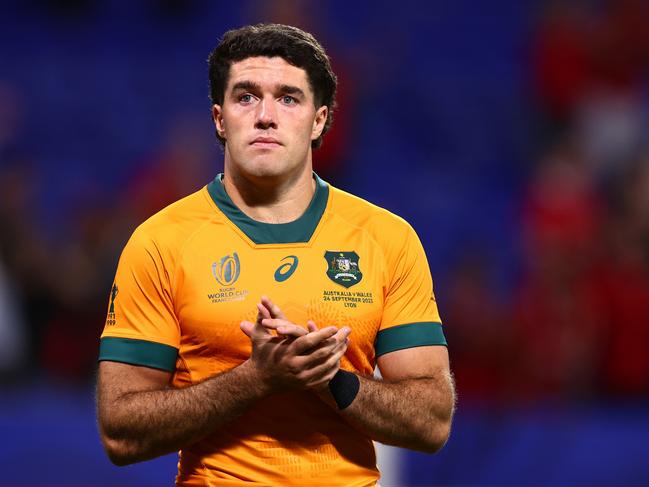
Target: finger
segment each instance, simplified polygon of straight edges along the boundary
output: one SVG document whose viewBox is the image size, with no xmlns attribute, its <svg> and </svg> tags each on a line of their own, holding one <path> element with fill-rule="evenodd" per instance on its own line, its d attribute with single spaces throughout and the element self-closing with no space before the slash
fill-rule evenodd
<svg viewBox="0 0 649 487">
<path fill-rule="evenodd" d="M 336 334 L 320 343 L 316 348 L 325 347 L 333 347 L 337 344 L 343 342 L 347 344 L 349 343 L 349 336 L 352 330 L 348 327 L 344 327 L 339 330 Z"/>
<path fill-rule="evenodd" d="M 346 347 L 341 347 L 334 353 L 324 362 L 316 367 L 313 368 L 314 378 L 317 374 L 324 375 L 328 374 L 330 371 L 339 369 L 340 362 L 346 351 Z"/>
<path fill-rule="evenodd" d="M 282 327 L 299 326 L 294 324 L 287 320 L 283 319 L 266 318 L 261 321 L 261 324 L 264 328 L 276 330 L 277 328 Z M 307 331 L 303 329 L 306 332 Z"/>
<path fill-rule="evenodd" d="M 257 320 L 260 324 L 263 319 L 265 319 L 271 318 L 270 312 L 262 303 L 258 303 L 257 306 L 258 311 Z"/>
<path fill-rule="evenodd" d="M 341 348 L 326 361 L 310 370 L 310 377 L 307 383 L 307 387 L 316 387 L 331 380 L 336 373 L 340 368 L 340 360 L 344 354 L 345 350 Z"/>
<path fill-rule="evenodd" d="M 335 342 L 327 346 L 317 346 L 306 354 L 303 354 L 295 359 L 300 359 L 298 363 L 300 368 L 305 369 L 313 368 L 328 361 L 333 357 L 344 355 L 347 349 L 347 343 L 344 341 L 340 342 Z"/>
<path fill-rule="evenodd" d="M 286 320 L 276 319 L 262 319 L 262 325 L 265 329 L 278 331 L 276 333 L 286 336 L 294 337 L 296 338 L 307 334 L 307 330 L 300 326 L 294 324 Z"/>
<path fill-rule="evenodd" d="M 335 327 L 331 326 L 307 334 L 295 340 L 291 346 L 295 354 L 300 355 L 315 347 L 334 335 L 339 330 Z"/>
<path fill-rule="evenodd" d="M 273 303 L 271 299 L 266 296 L 261 296 L 261 303 L 268 309 L 270 313 L 272 318 L 282 319 L 286 320 L 286 317 L 279 307 L 274 303 Z"/>
<path fill-rule="evenodd" d="M 313 332 L 318 331 L 318 328 L 314 321 L 310 320 L 308 321 L 307 322 L 307 328 L 309 332 Z"/>
<path fill-rule="evenodd" d="M 271 313 L 269 309 L 261 302 L 257 304 L 258 312 L 257 320 L 260 326 L 264 326 L 262 323 L 264 319 L 272 319 Z M 283 334 L 276 330 L 278 337 L 284 338 Z M 266 297 L 262 296 L 262 300 Z"/>
<path fill-rule="evenodd" d="M 348 338 L 351 333 L 351 328 L 344 326 L 335 334 L 333 338 L 334 338 L 339 342 L 347 342 Z"/>
<path fill-rule="evenodd" d="M 331 353 L 337 349 L 342 346 L 347 347 L 349 342 L 349 338 L 348 337 L 351 331 L 348 327 L 343 327 L 345 328 L 339 330 L 332 336 L 322 341 L 317 345 L 303 354 L 313 355 L 317 351 L 323 350 L 325 354 L 326 353 Z M 317 354 L 320 356 L 320 353 Z"/>
<path fill-rule="evenodd" d="M 258 323 L 254 323 L 245 320 L 240 323 L 240 328 L 248 337 L 252 339 L 270 335 L 270 332 L 263 327 Z"/>
</svg>

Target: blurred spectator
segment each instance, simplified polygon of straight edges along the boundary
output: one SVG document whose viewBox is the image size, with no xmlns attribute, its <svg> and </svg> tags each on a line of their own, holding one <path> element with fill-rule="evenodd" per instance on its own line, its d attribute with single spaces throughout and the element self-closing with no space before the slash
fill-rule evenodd
<svg viewBox="0 0 649 487">
<path fill-rule="evenodd" d="M 592 16 L 595 20 L 591 43 L 591 59 L 594 88 L 601 88 L 622 93 L 637 92 L 642 89 L 648 73 L 649 59 L 649 4 L 644 0 L 606 0 L 601 11 L 595 11 Z"/>
<path fill-rule="evenodd" d="M 601 225 L 603 204 L 597 184 L 583 155 L 578 146 L 571 140 L 566 138 L 553 146 L 542 158 L 530 181 L 524 201 L 522 225 L 530 264 L 536 268 L 540 267 L 552 258 L 573 258 L 577 256 L 585 257 L 594 250 L 595 239 Z"/>
<path fill-rule="evenodd" d="M 216 176 L 220 162 L 216 140 L 209 128 L 209 120 L 205 114 L 199 118 L 193 114 L 177 114 L 171 117 L 171 121 L 155 153 L 132 165 L 137 169 L 130 174 L 124 195 L 124 212 L 130 216 L 133 225 L 138 225 L 169 204 L 199 189 Z"/>
<path fill-rule="evenodd" d="M 39 365 L 33 358 L 38 355 L 42 344 L 42 333 L 50 316 L 54 303 L 51 291 L 57 275 L 56 260 L 50 255 L 47 236 L 43 234 L 36 209 L 38 182 L 32 161 L 23 156 L 16 154 L 10 159 L 5 159 L 0 167 L 0 231 L 0 260 L 4 261 L 6 271 L 19 301 L 19 313 L 23 316 L 27 327 L 24 331 L 27 337 L 29 358 L 28 366 L 30 370 L 37 371 Z"/>
<path fill-rule="evenodd" d="M 24 324 L 20 316 L 14 291 L 11 287 L 0 260 L 0 382 L 10 382 L 20 377 L 20 373 L 24 366 L 27 359 L 27 347 Z"/>
<path fill-rule="evenodd" d="M 583 99 L 576 114 L 575 131 L 578 137 L 578 141 L 584 152 L 589 165 L 593 168 L 594 173 L 603 181 L 616 177 L 627 169 L 623 165 L 630 160 L 645 141 L 649 128 L 647 109 L 640 93 L 631 93 L 602 90 L 592 93 Z"/>
<path fill-rule="evenodd" d="M 514 330 L 519 355 L 515 362 L 519 364 L 516 375 L 519 380 L 517 389 L 523 398 L 586 396 L 594 394 L 596 378 L 596 366 L 602 345 L 602 320 L 598 297 L 591 281 L 591 269 L 601 241 L 602 205 L 592 178 L 578 150 L 571 143 L 567 142 L 552 149 L 541 162 L 530 184 L 523 209 L 523 229 L 525 237 L 525 264 L 524 276 L 515 296 L 514 313 Z"/>
<path fill-rule="evenodd" d="M 592 165 L 601 176 L 606 177 L 619 170 L 618 166 L 639 148 L 649 127 L 645 94 L 646 79 L 649 68 L 649 5 L 643 0 L 609 0 L 602 6 L 585 2 L 553 1 L 548 7 L 536 33 L 532 51 L 533 84 L 542 117 L 541 124 L 547 131 L 550 140 L 573 133 L 578 135 L 577 141 L 586 155 L 587 163 Z"/>
<path fill-rule="evenodd" d="M 492 282 L 493 270 L 484 249 L 472 248 L 466 250 L 452 270 L 450 278 L 444 280 L 445 294 L 443 319 L 448 325 L 446 332 L 450 344 L 454 344 L 451 349 L 452 368 L 455 376 L 458 393 L 462 404 L 480 404 L 494 406 L 502 406 L 507 397 L 509 371 L 512 367 L 511 338 L 511 324 L 503 299 L 494 291 L 495 287 Z"/>
<path fill-rule="evenodd" d="M 121 215 L 105 204 L 94 203 L 88 198 L 72 214 L 64 237 L 57 245 L 55 266 L 57 278 L 50 292 L 54 300 L 54 305 L 42 334 L 43 338 L 39 358 L 46 373 L 53 377 L 73 382 L 90 379 L 93 375 L 98 349 L 98 337 L 103 327 L 110 288 L 113 278 L 113 267 L 117 261 L 118 254 L 124 238 L 121 232 L 114 233 Z"/>
<path fill-rule="evenodd" d="M 641 0 L 612 0 L 601 3 L 552 2 L 537 32 L 533 52 L 534 82 L 541 111 L 547 115 L 554 140 L 572 140 L 543 161 L 534 175 L 526 201 L 524 218 L 528 263 L 516 306 L 516 334 L 524 344 L 523 360 L 533 379 L 530 387 L 537 392 L 564 394 L 568 391 L 585 394 L 606 393 L 646 396 L 649 385 L 649 230 L 649 173 L 646 160 L 631 168 L 627 162 L 636 160 L 649 130 L 649 121 L 646 85 L 649 68 L 649 4 Z M 603 197 L 614 190 L 613 207 Z"/>
<path fill-rule="evenodd" d="M 591 85 L 583 91 L 577 117 L 577 128 L 580 135 L 580 143 L 586 152 L 589 162 L 605 177 L 625 170 L 619 166 L 630 158 L 645 140 L 649 126 L 645 88 L 649 66 L 649 4 L 643 0 L 608 0 L 602 9 L 593 14 L 595 21 L 591 36 Z"/>
<path fill-rule="evenodd" d="M 533 87 L 548 130 L 561 132 L 570 122 L 573 113 L 583 94 L 587 89 L 590 82 L 591 71 L 589 63 L 589 20 L 583 3 L 554 0 L 546 6 L 533 42 L 532 51 Z"/>
<path fill-rule="evenodd" d="M 604 392 L 612 396 L 649 398 L 649 156 L 643 156 L 628 172 L 617 189 L 616 197 L 605 232 L 606 251 L 600 264 L 601 299 L 607 324 L 607 332 L 601 363 L 601 382 Z"/>
</svg>

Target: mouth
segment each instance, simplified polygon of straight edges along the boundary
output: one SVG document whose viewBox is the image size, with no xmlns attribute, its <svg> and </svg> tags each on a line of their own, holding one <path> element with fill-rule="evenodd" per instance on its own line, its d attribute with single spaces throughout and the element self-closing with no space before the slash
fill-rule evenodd
<svg viewBox="0 0 649 487">
<path fill-rule="evenodd" d="M 260 148 L 271 148 L 278 147 L 282 145 L 278 140 L 272 137 L 262 136 L 264 137 L 258 137 L 254 139 L 251 143 L 252 146 Z"/>
</svg>

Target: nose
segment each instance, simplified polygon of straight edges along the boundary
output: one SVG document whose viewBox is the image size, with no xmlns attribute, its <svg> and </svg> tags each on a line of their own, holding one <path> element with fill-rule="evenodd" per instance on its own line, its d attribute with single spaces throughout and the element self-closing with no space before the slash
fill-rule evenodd
<svg viewBox="0 0 649 487">
<path fill-rule="evenodd" d="M 257 107 L 256 120 L 255 127 L 263 129 L 273 128 L 277 128 L 277 112 L 273 99 L 263 98 L 260 102 Z"/>
</svg>

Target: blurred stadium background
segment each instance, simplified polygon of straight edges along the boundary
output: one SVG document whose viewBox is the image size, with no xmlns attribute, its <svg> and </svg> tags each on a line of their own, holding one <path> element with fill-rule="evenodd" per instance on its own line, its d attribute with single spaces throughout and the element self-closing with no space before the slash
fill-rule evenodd
<svg viewBox="0 0 649 487">
<path fill-rule="evenodd" d="M 202 186 L 221 169 L 222 154 L 213 136 L 207 93 L 206 56 L 226 29 L 258 21 L 290 22 L 313 32 L 329 51 L 340 80 L 339 112 L 315 164 L 324 178 L 402 215 L 415 226 L 428 252 L 460 394 L 455 426 L 449 445 L 435 457 L 399 450 L 384 485 L 649 485 L 647 442 L 649 430 L 649 5 L 645 0 L 520 1 L 492 0 L 365 2 L 354 0 L 200 1 L 28 0 L 0 5 L 0 438 L 0 486 L 169 486 L 175 472 L 175 456 L 121 469 L 112 466 L 103 454 L 95 427 L 93 396 L 95 358 L 118 254 L 135 225 L 168 203 Z"/>
</svg>

